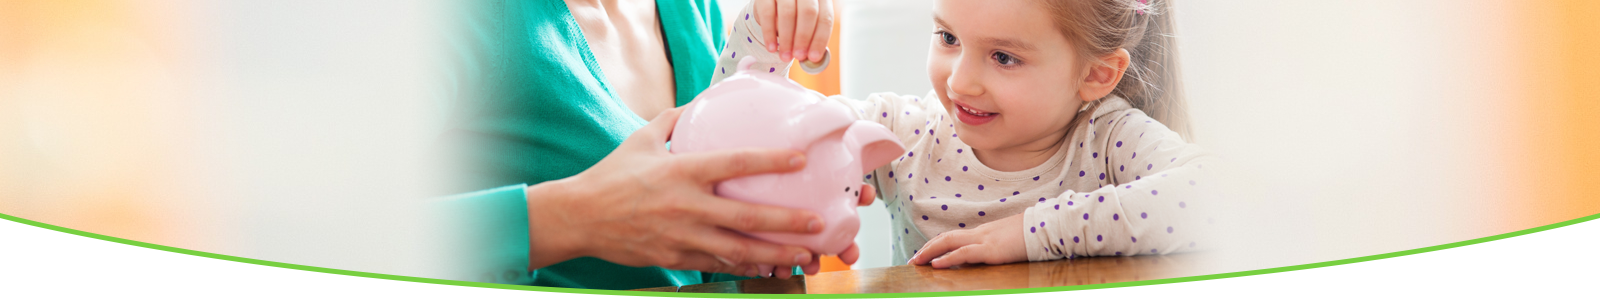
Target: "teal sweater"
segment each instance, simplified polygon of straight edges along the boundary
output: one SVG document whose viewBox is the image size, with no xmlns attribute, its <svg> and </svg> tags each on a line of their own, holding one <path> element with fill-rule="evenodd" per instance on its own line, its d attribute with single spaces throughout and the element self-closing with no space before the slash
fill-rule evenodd
<svg viewBox="0 0 1600 300">
<path fill-rule="evenodd" d="M 603 289 L 628 289 L 695 284 L 712 281 L 740 279 L 729 275 L 672 270 L 655 267 L 627 267 L 588 257 L 567 261 L 529 272 L 529 243 L 526 200 L 522 187 L 575 175 L 598 162 L 647 121 L 638 117 L 617 97 L 592 54 L 582 32 L 562 0 L 502 0 L 463 9 L 467 26 L 461 34 L 451 35 L 459 63 L 454 73 L 456 85 L 450 125 L 442 138 L 447 145 L 464 145 L 464 169 L 460 191 L 482 190 L 447 198 L 441 201 L 471 216 L 459 232 L 471 241 L 468 254 L 466 280 L 530 285 Z M 724 35 L 721 13 L 713 0 L 660 0 L 657 5 L 675 79 L 677 106 L 685 105 L 707 87 Z"/>
</svg>

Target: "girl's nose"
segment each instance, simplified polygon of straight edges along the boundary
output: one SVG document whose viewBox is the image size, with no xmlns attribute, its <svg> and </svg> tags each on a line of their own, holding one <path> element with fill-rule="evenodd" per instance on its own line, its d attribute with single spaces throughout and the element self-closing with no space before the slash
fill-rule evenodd
<svg viewBox="0 0 1600 300">
<path fill-rule="evenodd" d="M 947 94 L 966 96 L 980 96 L 985 92 L 980 82 L 981 60 L 966 59 L 966 57 L 958 58 L 957 63 L 952 66 L 951 74 L 947 81 Z"/>
</svg>

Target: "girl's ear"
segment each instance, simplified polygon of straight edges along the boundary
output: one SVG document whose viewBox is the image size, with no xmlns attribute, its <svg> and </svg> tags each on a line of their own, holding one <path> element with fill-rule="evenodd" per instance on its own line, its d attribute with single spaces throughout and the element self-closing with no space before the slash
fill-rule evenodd
<svg viewBox="0 0 1600 300">
<path fill-rule="evenodd" d="M 1125 49 L 1120 48 L 1108 54 L 1090 62 L 1087 74 L 1079 89 L 1079 97 L 1086 102 L 1100 99 L 1111 93 L 1119 83 L 1131 61 L 1130 53 Z"/>
</svg>

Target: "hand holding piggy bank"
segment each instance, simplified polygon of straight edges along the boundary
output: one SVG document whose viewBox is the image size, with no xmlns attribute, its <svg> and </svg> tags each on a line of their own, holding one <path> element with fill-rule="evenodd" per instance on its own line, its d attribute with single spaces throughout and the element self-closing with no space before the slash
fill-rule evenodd
<svg viewBox="0 0 1600 300">
<path fill-rule="evenodd" d="M 803 246 L 818 254 L 839 254 L 851 245 L 860 225 L 856 210 L 863 175 L 889 162 L 903 153 L 904 147 L 890 130 L 876 123 L 858 120 L 846 105 L 829 100 L 776 73 L 749 69 L 754 59 L 742 60 L 736 74 L 702 92 L 685 110 L 672 133 L 670 149 L 674 154 L 748 147 L 785 148 L 806 152 L 807 164 L 802 170 L 789 173 L 755 175 L 722 181 L 715 186 L 715 194 L 726 198 L 760 204 L 811 210 L 823 218 L 825 229 L 818 234 L 765 233 L 751 232 L 745 234 L 776 243 Z"/>
</svg>

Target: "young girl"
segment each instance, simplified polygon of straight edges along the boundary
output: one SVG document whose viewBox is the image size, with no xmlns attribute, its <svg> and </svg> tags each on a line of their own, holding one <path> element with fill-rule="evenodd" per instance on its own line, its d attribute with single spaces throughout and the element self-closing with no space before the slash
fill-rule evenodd
<svg viewBox="0 0 1600 300">
<path fill-rule="evenodd" d="M 909 149 L 902 158 L 865 176 L 892 213 L 894 261 L 944 268 L 960 264 L 1050 260 L 1078 256 L 1115 256 L 1170 253 L 1195 249 L 1208 222 L 1205 212 L 1213 184 L 1203 176 L 1209 156 L 1186 140 L 1185 106 L 1180 96 L 1167 2 L 1160 0 L 937 0 L 933 16 L 935 23 L 927 71 L 935 89 L 924 97 L 876 93 L 863 100 L 829 97 L 855 108 L 860 119 L 877 121 L 894 131 Z M 739 15 L 716 72 L 735 68 L 741 55 L 754 55 L 773 72 L 786 71 L 787 63 L 765 50 L 757 21 Z"/>
</svg>

